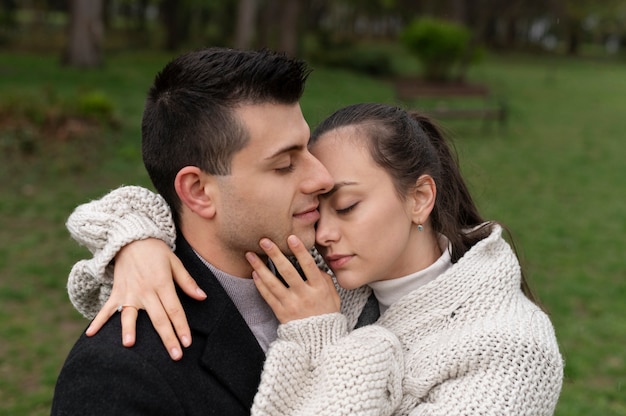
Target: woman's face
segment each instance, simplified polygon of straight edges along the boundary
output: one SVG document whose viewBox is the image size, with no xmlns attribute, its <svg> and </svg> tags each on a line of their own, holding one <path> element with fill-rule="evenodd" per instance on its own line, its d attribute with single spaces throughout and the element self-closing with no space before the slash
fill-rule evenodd
<svg viewBox="0 0 626 416">
<path fill-rule="evenodd" d="M 361 132 L 352 126 L 347 126 L 325 133 L 311 148 L 312 154 L 321 161 L 334 179 L 333 190 L 320 196 L 320 218 L 316 230 L 316 245 L 328 265 L 333 271 L 342 287 L 352 289 L 375 281 L 401 277 L 419 270 L 415 243 L 417 230 L 412 218 L 413 198 L 402 200 L 396 193 L 391 177 L 384 169 L 375 164 L 366 146 L 366 140 L 357 136 Z"/>
</svg>

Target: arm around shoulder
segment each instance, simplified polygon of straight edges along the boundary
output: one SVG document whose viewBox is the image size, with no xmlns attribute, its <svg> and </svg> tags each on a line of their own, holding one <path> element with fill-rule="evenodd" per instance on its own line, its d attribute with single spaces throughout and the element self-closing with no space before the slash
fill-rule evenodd
<svg viewBox="0 0 626 416">
<path fill-rule="evenodd" d="M 78 311 L 88 318 L 94 318 L 110 294 L 113 278 L 113 268 L 111 264 L 119 250 L 130 242 L 147 238 L 155 238 L 165 241 L 173 250 L 175 245 L 176 231 L 169 206 L 161 196 L 147 189 L 136 186 L 126 186 L 114 190 L 102 198 L 79 206 L 68 218 L 66 225 L 72 237 L 80 244 L 88 248 L 93 255 L 93 258 L 79 261 L 71 270 L 68 280 L 68 291 L 71 301 Z"/>
</svg>

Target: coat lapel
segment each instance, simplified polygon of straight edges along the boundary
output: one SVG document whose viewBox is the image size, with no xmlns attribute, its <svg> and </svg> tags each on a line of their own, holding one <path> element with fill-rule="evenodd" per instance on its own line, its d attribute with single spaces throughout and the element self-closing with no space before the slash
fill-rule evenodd
<svg viewBox="0 0 626 416">
<path fill-rule="evenodd" d="M 264 353 L 250 329 L 225 291 L 209 269 L 202 262 L 183 238 L 179 234 L 176 253 L 192 276 L 207 295 L 207 299 L 198 302 L 182 294 L 181 299 L 192 331 L 206 335 L 205 349 L 199 363 L 215 376 L 245 407 L 250 408 L 259 383 L 265 357 Z"/>
</svg>

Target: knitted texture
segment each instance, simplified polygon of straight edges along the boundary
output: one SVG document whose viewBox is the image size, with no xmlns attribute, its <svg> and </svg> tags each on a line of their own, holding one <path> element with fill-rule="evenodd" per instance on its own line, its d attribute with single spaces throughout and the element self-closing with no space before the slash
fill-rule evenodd
<svg viewBox="0 0 626 416">
<path fill-rule="evenodd" d="M 563 364 L 552 325 L 547 315 L 520 291 L 521 271 L 515 254 L 502 237 L 500 226 L 494 225 L 491 234 L 472 248 L 465 256 L 437 279 L 399 300 L 379 319 L 379 324 L 386 327 L 399 337 L 405 351 L 404 398 L 396 414 L 429 415 L 471 414 L 476 415 L 553 415 L 562 385 Z"/>
<path fill-rule="evenodd" d="M 347 337 L 346 319 L 339 312 L 293 321 L 279 327 L 279 339 L 270 347 L 263 371 L 261 382 L 253 404 L 252 416 L 299 415 L 390 415 L 400 402 L 402 395 L 403 358 L 400 343 L 394 335 L 380 326 L 373 326 L 357 329 Z"/>
<path fill-rule="evenodd" d="M 491 235 L 477 244 L 458 262 L 434 281 L 406 295 L 390 307 L 376 324 L 347 333 L 330 332 L 325 324 L 318 323 L 317 331 L 313 329 L 314 319 L 289 322 L 288 332 L 281 328 L 279 339 L 271 347 L 254 409 L 257 414 L 289 415 L 344 414 L 386 414 L 394 401 L 384 402 L 385 394 L 401 395 L 401 402 L 392 414 L 401 415 L 552 415 L 561 390 L 563 365 L 552 325 L 544 312 L 526 298 L 520 290 L 521 277 L 518 259 L 501 235 L 501 227 L 494 225 Z M 391 368 L 401 362 L 394 352 L 395 345 L 389 337 L 384 343 L 386 330 L 398 337 L 403 349 L 404 376 L 401 388 L 389 380 L 389 393 L 382 389 L 360 390 L 363 385 L 382 385 L 381 376 L 396 377 L 394 372 L 380 373 L 377 366 Z M 342 291 L 351 306 L 363 305 L 369 293 L 361 288 L 356 291 Z M 347 322 L 355 322 L 358 312 L 346 308 Z M 353 403 L 372 403 L 374 407 L 349 408 Z M 331 373 L 335 384 L 326 382 Z M 366 337 L 361 336 L 362 329 L 368 331 Z"/>
<path fill-rule="evenodd" d="M 132 241 L 153 237 L 163 240 L 173 249 L 175 248 L 176 231 L 169 207 L 161 196 L 141 187 L 127 186 L 114 190 L 102 198 L 79 206 L 68 218 L 66 225 L 72 237 L 80 244 L 88 248 L 93 255 L 91 259 L 81 260 L 73 266 L 68 279 L 68 291 L 70 299 L 76 309 L 86 317 L 92 319 L 99 311 L 110 295 L 113 281 L 113 270 L 112 261 L 121 248 Z"/>
</svg>

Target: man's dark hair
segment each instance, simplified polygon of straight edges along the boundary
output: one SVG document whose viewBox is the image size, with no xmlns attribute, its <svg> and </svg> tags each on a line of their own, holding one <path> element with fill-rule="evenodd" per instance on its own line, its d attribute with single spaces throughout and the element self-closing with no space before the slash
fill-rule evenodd
<svg viewBox="0 0 626 416">
<path fill-rule="evenodd" d="M 206 48 L 181 55 L 166 65 L 156 77 L 146 100 L 142 123 L 142 153 L 145 166 L 156 189 L 171 206 L 175 220 L 178 225 L 181 202 L 175 191 L 174 180 L 179 170 L 186 166 L 196 166 L 205 172 L 215 175 L 226 175 L 230 173 L 230 166 L 233 155 L 249 142 L 249 134 L 234 114 L 234 109 L 241 105 L 269 103 L 276 104 L 296 104 L 302 95 L 305 82 L 310 72 L 306 63 L 269 50 L 245 51 L 222 48 Z"/>
</svg>

